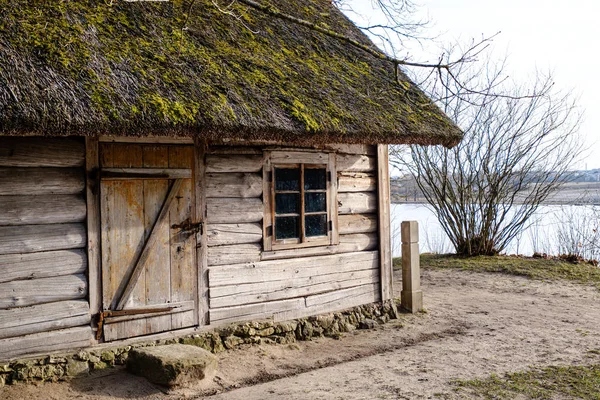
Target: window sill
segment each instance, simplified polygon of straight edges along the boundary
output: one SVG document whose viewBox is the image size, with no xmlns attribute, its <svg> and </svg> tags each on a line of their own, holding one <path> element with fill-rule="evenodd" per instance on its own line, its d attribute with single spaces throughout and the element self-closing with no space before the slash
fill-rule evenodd
<svg viewBox="0 0 600 400">
<path fill-rule="evenodd" d="M 261 254 L 261 261 L 275 260 L 280 259 L 285 259 L 303 257 L 326 255 L 337 254 L 338 250 L 338 245 L 329 245 L 327 246 L 310 247 L 300 248 L 294 248 L 277 250 L 269 251 L 263 251 Z"/>
</svg>

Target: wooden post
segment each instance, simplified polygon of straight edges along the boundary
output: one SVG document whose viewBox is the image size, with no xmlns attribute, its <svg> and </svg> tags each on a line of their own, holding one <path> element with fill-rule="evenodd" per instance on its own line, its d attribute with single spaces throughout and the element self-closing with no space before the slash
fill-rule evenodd
<svg viewBox="0 0 600 400">
<path fill-rule="evenodd" d="M 100 312 L 102 307 L 101 302 L 102 287 L 101 282 L 100 235 L 100 212 L 99 199 L 100 183 L 98 178 L 99 166 L 99 151 L 98 138 L 92 137 L 86 137 L 86 191 L 87 213 L 87 242 L 88 264 L 88 280 L 90 313 L 92 316 Z M 96 321 L 92 317 L 92 324 Z"/>
<path fill-rule="evenodd" d="M 381 285 L 382 301 L 390 300 L 393 296 L 392 269 L 391 237 L 390 218 L 390 187 L 388 157 L 388 145 L 377 145 L 377 165 L 378 187 L 378 215 L 381 279 Z"/>
<path fill-rule="evenodd" d="M 194 144 L 194 159 L 193 176 L 195 196 L 195 222 L 200 223 L 202 228 L 197 237 L 197 250 L 196 254 L 197 262 L 198 283 L 197 287 L 198 297 L 198 324 L 201 326 L 209 324 L 208 285 L 208 270 L 207 266 L 208 252 L 208 248 L 207 235 L 208 227 L 206 223 L 207 218 L 206 203 L 206 153 L 208 145 L 206 141 L 195 137 Z"/>
<path fill-rule="evenodd" d="M 423 310 L 423 296 L 420 284 L 420 267 L 419 248 L 418 241 L 419 237 L 417 221 L 403 221 L 401 225 L 402 255 L 402 280 L 401 303 L 402 308 L 412 313 L 415 313 Z"/>
</svg>

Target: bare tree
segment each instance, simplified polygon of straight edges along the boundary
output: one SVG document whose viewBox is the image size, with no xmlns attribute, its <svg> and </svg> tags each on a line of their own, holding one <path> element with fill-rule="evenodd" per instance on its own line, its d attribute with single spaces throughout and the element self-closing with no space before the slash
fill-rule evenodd
<svg viewBox="0 0 600 400">
<path fill-rule="evenodd" d="M 466 132 L 463 141 L 454 148 L 412 146 L 408 149 L 396 148 L 391 156 L 392 163 L 412 174 L 427 201 L 435 211 L 443 229 L 450 239 L 458 254 L 468 256 L 498 254 L 526 227 L 530 218 L 549 195 L 568 179 L 571 169 L 581 153 L 580 136 L 576 133 L 580 118 L 571 95 L 558 92 L 554 87 L 552 77 L 537 74 L 528 86 L 520 87 L 504 78 L 504 64 L 486 63 L 483 68 L 475 69 L 471 66 L 463 66 L 457 74 L 458 79 L 430 87 L 431 95 L 439 100 L 444 110 Z M 461 85 L 465 82 L 473 84 L 479 80 L 484 91 L 465 91 Z"/>
</svg>

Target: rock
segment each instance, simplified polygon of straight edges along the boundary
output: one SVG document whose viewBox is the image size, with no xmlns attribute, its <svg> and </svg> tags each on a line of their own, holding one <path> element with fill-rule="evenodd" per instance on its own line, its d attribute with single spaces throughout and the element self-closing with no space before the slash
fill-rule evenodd
<svg viewBox="0 0 600 400">
<path fill-rule="evenodd" d="M 297 323 L 294 321 L 291 321 L 287 322 L 283 322 L 278 324 L 275 328 L 275 333 L 279 334 L 284 333 L 293 332 L 295 331 L 297 327 Z"/>
<path fill-rule="evenodd" d="M 256 335 L 261 337 L 265 337 L 273 335 L 275 333 L 275 329 L 273 327 L 270 327 L 266 328 L 256 331 Z"/>
<path fill-rule="evenodd" d="M 212 342 L 212 352 L 217 353 L 225 351 L 225 346 L 224 348 L 223 343 L 220 336 L 215 333 L 210 334 L 210 335 Z"/>
<path fill-rule="evenodd" d="M 249 337 L 256 336 L 256 329 L 247 324 L 243 324 L 245 325 L 237 326 L 234 332 L 235 335 L 238 336 L 246 338 Z"/>
<path fill-rule="evenodd" d="M 89 374 L 89 365 L 87 361 L 80 361 L 73 359 L 67 360 L 66 371 L 66 375 L 70 377 L 75 377 L 80 375 Z"/>
<path fill-rule="evenodd" d="M 199 381 L 214 376 L 217 366 L 217 359 L 214 355 L 203 349 L 193 346 L 177 344 L 173 345 L 168 345 L 131 350 L 127 363 L 127 371 L 146 378 L 153 383 L 166 386 L 185 386 Z"/>
<path fill-rule="evenodd" d="M 5 372 L 12 372 L 13 370 L 10 366 L 10 364 L 0 364 L 0 373 Z"/>
<path fill-rule="evenodd" d="M 104 351 L 106 352 L 102 352 L 100 357 L 102 361 L 107 362 L 105 363 L 110 364 L 114 365 L 115 356 L 114 352 L 110 351 Z"/>
<path fill-rule="evenodd" d="M 374 320 L 367 318 L 363 320 L 362 320 L 359 325 L 359 329 L 373 329 L 375 328 L 377 324 Z"/>
<path fill-rule="evenodd" d="M 93 353 L 90 353 L 88 356 L 88 360 L 93 363 L 97 363 L 101 361 L 100 357 L 97 355 Z"/>
<path fill-rule="evenodd" d="M 82 351 L 77 354 L 77 358 L 82 361 L 88 361 L 89 359 L 89 354 L 86 352 Z"/>
<path fill-rule="evenodd" d="M 326 331 L 333 325 L 334 321 L 334 316 L 331 314 L 327 315 L 325 315 L 317 316 L 315 322 Z"/>
<path fill-rule="evenodd" d="M 109 366 L 106 362 L 100 361 L 96 362 L 95 361 L 92 365 L 93 370 L 102 370 L 108 368 Z"/>
<path fill-rule="evenodd" d="M 232 349 L 238 346 L 239 345 L 244 343 L 244 339 L 241 338 L 233 335 L 226 337 L 223 341 L 224 346 L 228 349 Z"/>
</svg>

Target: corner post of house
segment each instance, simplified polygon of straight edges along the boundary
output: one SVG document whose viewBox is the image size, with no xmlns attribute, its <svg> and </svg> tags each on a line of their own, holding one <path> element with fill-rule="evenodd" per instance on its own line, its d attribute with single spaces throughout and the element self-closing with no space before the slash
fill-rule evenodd
<svg viewBox="0 0 600 400">
<path fill-rule="evenodd" d="M 393 298 L 392 266 L 390 214 L 390 190 L 388 145 L 377 145 L 378 207 L 379 246 L 380 254 L 380 264 L 381 300 L 384 302 Z"/>
<path fill-rule="evenodd" d="M 402 257 L 402 277 L 401 308 L 414 314 L 423 310 L 423 296 L 420 283 L 420 273 L 419 240 L 419 230 L 417 221 L 403 221 L 401 225 Z"/>
</svg>

